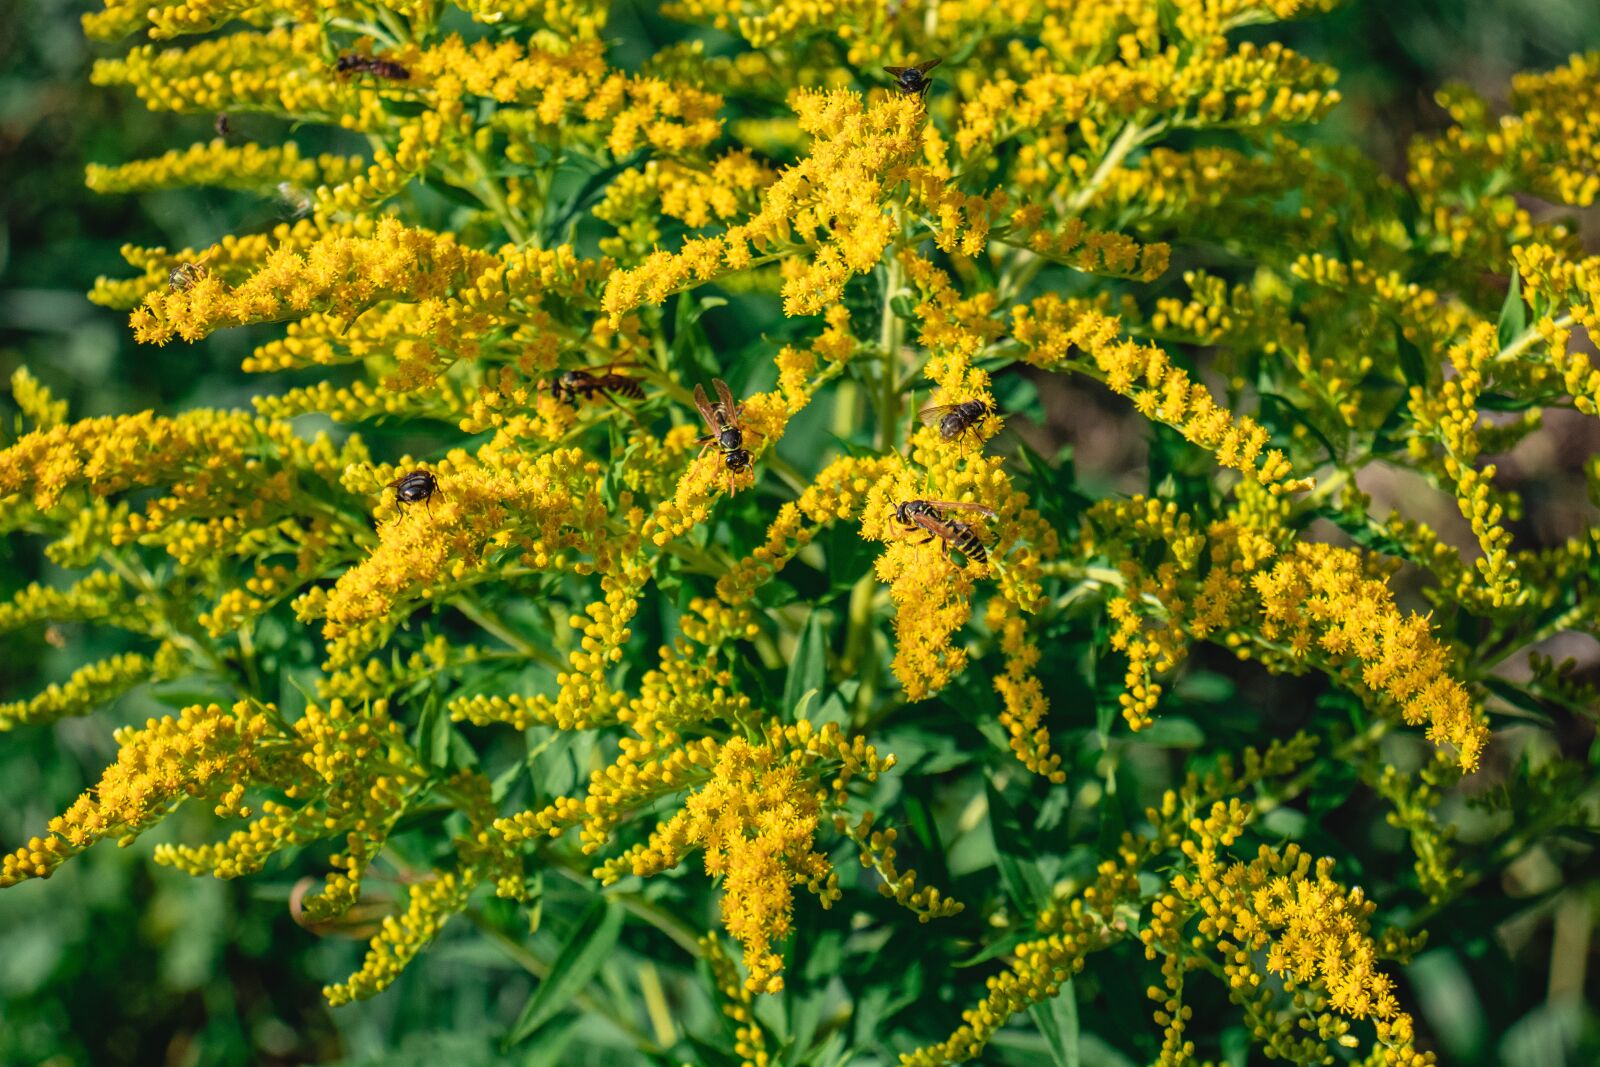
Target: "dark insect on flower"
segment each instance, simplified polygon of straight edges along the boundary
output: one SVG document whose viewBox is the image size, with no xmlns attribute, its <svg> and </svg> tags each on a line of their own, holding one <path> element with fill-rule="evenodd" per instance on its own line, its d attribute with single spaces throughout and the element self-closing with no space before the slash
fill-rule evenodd
<svg viewBox="0 0 1600 1067">
<path fill-rule="evenodd" d="M 942 59 L 937 58 L 908 67 L 886 66 L 882 69 L 896 79 L 896 86 L 902 94 L 909 96 L 924 96 L 933 83 L 925 75 L 941 63 Z"/>
<path fill-rule="evenodd" d="M 977 427 L 986 416 L 995 411 L 990 405 L 981 400 L 971 400 L 954 404 L 926 406 L 919 411 L 919 416 L 924 425 L 937 426 L 942 438 L 948 442 L 963 437 Z"/>
<path fill-rule="evenodd" d="M 365 56 L 357 54 L 343 54 L 338 57 L 334 68 L 339 75 L 366 73 L 385 80 L 400 81 L 409 80 L 410 71 L 399 63 L 377 57 Z"/>
<path fill-rule="evenodd" d="M 229 137 L 232 132 L 231 122 L 227 113 L 220 112 L 215 115 L 213 126 L 215 134 L 218 138 L 225 139 Z"/>
<path fill-rule="evenodd" d="M 752 462 L 751 454 L 743 446 L 743 432 L 738 421 L 744 407 L 735 402 L 727 385 L 720 379 L 712 379 L 720 400 L 714 404 L 710 403 L 702 386 L 696 385 L 694 393 L 695 402 L 711 433 L 700 438 L 701 454 L 709 447 L 715 446 L 720 450 L 726 470 L 732 475 L 750 470 Z"/>
<path fill-rule="evenodd" d="M 209 251 L 198 260 L 191 262 L 181 262 L 174 265 L 168 272 L 169 288 L 175 292 L 186 292 L 193 288 L 208 272 L 204 264 L 211 254 Z"/>
<path fill-rule="evenodd" d="M 431 513 L 431 499 L 435 494 L 444 495 L 434 475 L 427 470 L 419 469 L 403 475 L 384 487 L 395 489 L 396 501 L 399 505 L 404 506 L 427 502 Z"/>
<path fill-rule="evenodd" d="M 564 371 L 551 381 L 551 392 L 555 399 L 576 408 L 580 398 L 587 400 L 599 396 L 615 401 L 618 396 L 633 400 L 642 400 L 645 394 L 642 386 L 637 380 L 616 372 L 614 364 L 600 369 L 600 374 L 582 368 Z"/>
<path fill-rule="evenodd" d="M 894 508 L 895 520 L 908 530 L 921 530 L 929 535 L 918 544 L 927 544 L 938 538 L 963 553 L 967 558 L 980 564 L 988 562 L 988 553 L 976 530 L 967 522 L 949 518 L 945 513 L 951 511 L 972 511 L 994 519 L 996 512 L 985 506 L 975 504 L 922 500 L 903 501 Z"/>
</svg>

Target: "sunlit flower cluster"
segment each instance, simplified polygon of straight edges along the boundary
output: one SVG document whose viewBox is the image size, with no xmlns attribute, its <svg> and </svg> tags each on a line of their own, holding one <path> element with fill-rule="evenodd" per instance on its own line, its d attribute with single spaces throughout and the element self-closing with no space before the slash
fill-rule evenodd
<svg viewBox="0 0 1600 1067">
<path fill-rule="evenodd" d="M 157 861 L 226 879 L 293 862 L 320 876 L 293 912 L 311 933 L 361 918 L 372 943 L 356 973 L 324 990 L 334 1005 L 381 992 L 482 892 L 556 910 L 547 872 L 606 896 L 706 963 L 738 1059 L 763 1066 L 780 1056 L 759 999 L 797 981 L 788 955 L 814 920 L 863 945 L 891 935 L 873 894 L 901 906 L 972 960 L 914 980 L 975 1002 L 948 1025 L 924 1011 L 904 1064 L 974 1059 L 1010 1019 L 1055 997 L 1104 950 L 1138 941 L 1149 959 L 1162 1065 L 1195 1061 L 1193 983 L 1217 980 L 1263 1054 L 1310 1065 L 1366 1047 L 1366 1063 L 1428 1064 L 1373 925 L 1378 888 L 1259 825 L 1260 810 L 1317 788 L 1322 760 L 1350 763 L 1410 845 L 1417 889 L 1441 906 L 1470 881 L 1443 800 L 1492 753 L 1489 717 L 1511 655 L 1600 618 L 1593 531 L 1528 548 L 1501 455 L 1538 432 L 1546 407 L 1600 412 L 1600 379 L 1583 340 L 1600 326 L 1600 265 L 1563 221 L 1529 211 L 1526 194 L 1577 207 L 1600 198 L 1599 56 L 1516 80 L 1508 117 L 1463 90 L 1445 93 L 1450 129 L 1414 145 L 1405 189 L 1346 152 L 1295 133 L 1337 104 L 1333 70 L 1275 43 L 1237 40 L 1233 30 L 1329 9 L 1328 0 L 893 3 L 683 0 L 664 11 L 739 35 L 681 41 L 640 62 L 593 0 L 342 3 L 108 0 L 87 30 L 155 39 L 98 62 L 93 76 L 218 137 L 146 159 L 95 162 L 87 183 L 108 195 L 215 185 L 272 203 L 279 221 L 196 248 L 124 247 L 131 277 L 100 279 L 91 299 L 129 312 L 133 337 L 160 346 L 250 327 L 243 366 L 263 383 L 252 408 L 80 417 L 24 370 L 11 379 L 17 417 L 0 421 L 0 524 L 74 574 L 0 601 L 0 629 L 53 643 L 84 625 L 120 630 L 118 649 L 0 705 L 0 734 L 95 714 L 133 694 L 176 712 L 124 730 L 99 783 L 5 856 L 0 885 L 45 877 L 99 840 L 131 841 L 191 798 L 236 825 L 212 843 L 165 842 Z M 1142 797 L 1127 768 L 1177 704 L 1198 771 Z M 1284 708 L 1242 684 L 1212 722 L 1183 688 L 1187 671 L 1234 659 L 1283 678 Z M 1432 528 L 1412 500 L 1375 504 L 1371 474 L 1400 467 L 1454 499 L 1470 537 Z M 1021 780 L 1064 859 L 1023 873 L 1004 802 Z M 1526 698 L 1582 707 L 1584 684 L 1535 659 Z M 1121 469 L 1103 469 L 1105 426 L 1146 446 Z M 1378 748 L 1391 735 L 1437 750 L 1405 770 Z M 1128 816 L 1068 845 L 1089 807 Z M 1527 789 L 1549 811 L 1568 788 L 1552 773 Z M 404 899 L 370 892 L 391 867 Z"/>
</svg>

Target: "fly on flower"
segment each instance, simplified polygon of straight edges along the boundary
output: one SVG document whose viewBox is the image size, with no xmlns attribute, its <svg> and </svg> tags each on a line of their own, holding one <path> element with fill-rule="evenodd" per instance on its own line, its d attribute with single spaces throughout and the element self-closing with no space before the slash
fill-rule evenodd
<svg viewBox="0 0 1600 1067">
<path fill-rule="evenodd" d="M 405 474 L 384 486 L 395 490 L 397 504 L 404 506 L 427 502 L 431 514 L 431 499 L 435 494 L 444 495 L 438 484 L 436 477 L 430 471 L 419 469 Z"/>
<path fill-rule="evenodd" d="M 938 538 L 963 553 L 967 558 L 980 564 L 988 563 L 988 553 L 975 528 L 965 521 L 949 518 L 946 513 L 952 511 L 972 511 L 989 518 L 997 517 L 994 510 L 983 505 L 918 499 L 902 502 L 895 507 L 895 518 L 906 530 L 921 530 L 929 535 L 918 544 L 927 544 Z"/>
<path fill-rule="evenodd" d="M 727 384 L 720 379 L 712 379 L 719 398 L 717 404 L 710 403 L 702 386 L 696 385 L 694 395 L 696 405 L 711 432 L 699 439 L 702 455 L 705 448 L 714 446 L 719 449 L 730 476 L 750 470 L 752 458 L 750 452 L 743 447 L 743 432 L 739 424 L 739 418 L 743 411 L 743 406 L 735 402 Z"/>
<path fill-rule="evenodd" d="M 943 61 L 940 57 L 907 67 L 895 66 L 886 66 L 882 69 L 896 79 L 896 86 L 902 94 L 909 96 L 924 96 L 928 91 L 932 83 L 925 75 Z"/>
<path fill-rule="evenodd" d="M 367 73 L 384 80 L 401 81 L 410 79 L 410 71 L 397 62 L 380 58 L 355 54 L 343 54 L 336 59 L 335 70 L 339 75 L 344 76 L 357 73 Z"/>
<path fill-rule="evenodd" d="M 924 425 L 937 426 L 944 441 L 953 441 L 964 437 L 978 426 L 986 416 L 996 412 L 992 406 L 981 400 L 970 400 L 954 404 L 932 405 L 922 408 L 918 414 Z"/>
<path fill-rule="evenodd" d="M 641 384 L 635 379 L 616 372 L 616 367 L 630 364 L 612 364 L 592 371 L 582 368 L 566 370 L 551 381 L 551 394 L 555 399 L 576 408 L 580 398 L 587 400 L 600 396 L 615 402 L 618 396 L 634 400 L 642 400 L 645 394 Z"/>
</svg>

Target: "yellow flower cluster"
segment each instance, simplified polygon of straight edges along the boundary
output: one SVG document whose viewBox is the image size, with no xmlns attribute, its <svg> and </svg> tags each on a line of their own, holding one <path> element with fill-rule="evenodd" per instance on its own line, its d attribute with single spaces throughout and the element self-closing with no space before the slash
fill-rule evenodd
<svg viewBox="0 0 1600 1067">
<path fill-rule="evenodd" d="M 31 584 L 0 605 L 0 631 L 62 623 L 116 626 L 131 644 L 0 710 L 0 733 L 91 713 L 150 681 L 180 678 L 218 700 L 125 731 L 100 783 L 3 860 L 0 885 L 38 877 L 105 837 L 127 842 L 193 796 L 238 823 L 214 843 L 165 843 L 155 858 L 188 872 L 239 877 L 294 849 L 320 865 L 320 886 L 293 907 L 312 930 L 389 908 L 362 894 L 398 828 L 428 812 L 429 866 L 399 869 L 407 900 L 381 923 L 356 974 L 324 990 L 336 1005 L 383 990 L 484 887 L 515 900 L 548 868 L 615 882 L 674 870 L 698 850 L 711 889 L 681 878 L 672 891 L 713 893 L 732 942 L 629 908 L 704 954 L 745 1063 L 775 1060 L 755 999 L 783 989 L 800 885 L 827 907 L 867 887 L 929 922 L 963 906 L 920 878 L 884 808 L 914 794 L 879 744 L 953 723 L 975 750 L 932 754 L 915 840 L 937 839 L 949 800 L 988 774 L 997 853 L 1006 827 L 996 799 L 1014 757 L 1070 836 L 1095 790 L 1149 784 L 1120 766 L 1125 738 L 1185 696 L 1178 669 L 1202 641 L 1345 702 L 1357 727 L 1308 698 L 1304 714 L 1382 799 L 1412 849 L 1417 886 L 1443 907 L 1473 877 L 1444 800 L 1484 759 L 1502 662 L 1597 616 L 1592 532 L 1521 550 L 1512 534 L 1522 503 L 1493 458 L 1537 432 L 1544 408 L 1600 412 L 1600 380 L 1582 340 L 1600 328 L 1600 259 L 1519 196 L 1584 206 L 1600 197 L 1595 56 L 1515 82 L 1510 117 L 1462 90 L 1443 97 L 1455 125 L 1414 147 L 1404 190 L 1341 148 L 1295 139 L 1338 101 L 1330 68 L 1235 30 L 1331 8 L 1331 0 L 947 0 L 942 3 L 680 0 L 666 12 L 740 34 L 736 53 L 696 36 L 644 58 L 617 50 L 598 0 L 404 0 L 354 5 L 289 0 L 111 0 L 85 23 L 96 36 L 197 37 L 182 48 L 141 43 L 95 66 L 96 83 L 130 87 L 152 108 L 289 132 L 260 144 L 237 133 L 144 160 L 89 167 L 88 184 L 110 194 L 206 184 L 294 200 L 295 220 L 200 248 L 124 247 L 133 276 L 97 282 L 92 299 L 125 310 L 139 342 L 197 341 L 230 327 L 265 327 L 243 369 L 292 375 L 240 410 L 77 419 L 24 371 L 11 384 L 21 419 L 0 429 L 0 528 L 47 536 L 50 561 L 79 571 L 62 590 Z M 1307 735 L 1228 759 L 1236 715 L 1204 723 L 1199 773 L 1106 834 L 1089 863 L 996 910 L 964 889 L 990 969 L 922 977 L 976 999 L 946 1039 L 902 1057 L 908 1065 L 974 1059 L 1011 1018 L 1056 996 L 1099 950 L 1139 941 L 1162 976 L 1150 989 L 1163 1064 L 1192 1063 L 1201 1044 L 1191 983 L 1218 979 L 1267 1056 L 1318 1064 L 1369 1044 L 1364 1063 L 1428 1064 L 1383 964 L 1405 940 L 1372 933 L 1373 900 L 1295 845 L 1262 845 L 1257 811 L 1322 785 Z M 1015 442 L 1063 444 L 1028 423 L 1059 412 L 1059 377 L 1110 394 L 1107 421 L 1148 432 L 1148 496 Z M 1377 498 L 1369 470 L 1405 465 L 1456 498 L 1481 555 Z M 1422 726 L 1441 750 L 1416 772 L 1388 765 L 1376 742 L 1399 724 Z M 1064 734 L 1101 702 L 1108 668 L 1124 685 L 1091 755 Z M 1590 693 L 1537 660 L 1527 699 L 1582 708 Z M 737 383 L 729 446 L 692 400 L 720 378 Z M 488 733 L 518 733 L 516 765 L 491 784 Z M 383 429 L 333 438 L 302 433 L 302 415 Z M 1417 613 L 1390 582 L 1404 562 L 1424 573 Z M 924 84 L 876 72 L 943 57 Z M 277 679 L 305 679 L 304 702 L 279 706 Z M 1270 735 L 1279 719 L 1245 694 L 1253 728 Z M 1214 270 L 1168 276 L 1201 246 Z M 1529 787 L 1555 810 L 1556 777 Z"/>
<path fill-rule="evenodd" d="M 0 886 L 11 886 L 24 879 L 49 877 L 66 859 L 109 837 L 126 843 L 161 820 L 170 810 L 190 796 L 222 796 L 221 807 L 237 808 L 244 782 L 253 775 L 261 757 L 259 742 L 273 731 L 269 714 L 242 704 L 228 711 L 215 705 L 188 707 L 180 716 L 149 720 L 142 729 L 126 728 L 117 732 L 118 758 L 103 774 L 98 784 L 50 822 L 47 837 L 35 837 L 0 861 Z"/>
<path fill-rule="evenodd" d="M 493 257 L 462 247 L 453 236 L 409 227 L 392 218 L 385 218 L 369 238 L 339 235 L 313 244 L 302 253 L 283 247 L 268 256 L 262 266 L 239 284 L 230 287 L 211 269 L 188 285 L 150 294 L 130 322 L 139 341 L 163 344 L 177 337 L 193 342 L 220 328 L 287 319 L 317 313 L 352 319 L 383 300 L 425 300 L 468 285 L 493 264 Z"/>
<path fill-rule="evenodd" d="M 801 128 L 814 138 L 806 157 L 784 171 L 762 193 L 759 211 L 717 236 L 687 240 L 677 253 L 657 252 L 630 270 L 616 272 L 607 285 L 602 305 L 616 323 L 625 312 L 645 304 L 659 304 L 676 291 L 774 260 L 784 260 L 784 311 L 788 315 L 816 314 L 838 299 L 849 276 L 866 272 L 881 260 L 897 230 L 894 214 L 884 206 L 885 196 L 906 178 L 905 168 L 920 144 L 923 115 L 919 102 L 902 96 L 866 105 L 855 92 L 800 92 L 794 101 Z M 798 258 L 809 249 L 811 259 Z"/>
<path fill-rule="evenodd" d="M 1114 391 L 1130 398 L 1141 415 L 1176 428 L 1188 440 L 1214 454 L 1218 462 L 1280 492 L 1297 492 L 1311 487 L 1308 479 L 1291 477 L 1293 467 L 1280 450 L 1264 450 L 1269 432 L 1250 416 L 1236 416 L 1216 403 L 1207 389 L 1195 381 L 1160 348 L 1119 338 L 1120 322 L 1115 318 L 1047 296 L 1013 310 L 1013 332 L 1024 348 L 1023 358 L 1037 366 L 1051 369 L 1073 363 L 1072 349 L 1081 349 L 1092 361 L 1093 372 Z"/>
<path fill-rule="evenodd" d="M 723 882 L 723 924 L 743 948 L 743 960 L 749 974 L 744 986 L 753 993 L 782 990 L 782 960 L 772 947 L 789 933 L 793 907 L 792 885 L 802 885 L 827 906 L 839 897 L 838 878 L 824 854 L 815 851 L 815 835 L 826 808 L 836 808 L 844 802 L 847 783 L 858 775 L 869 782 L 894 765 L 892 757 L 882 758 L 859 738 L 847 741 L 832 722 L 816 730 L 804 719 L 790 727 L 769 726 L 761 745 L 739 738 L 704 748 L 696 761 L 704 767 L 705 780 L 673 817 L 654 828 L 648 841 L 599 866 L 595 874 L 606 884 L 626 874 L 651 875 L 677 866 L 693 848 L 702 850 L 707 874 Z M 829 790 L 818 779 L 822 760 L 840 763 Z M 916 901 L 932 914 L 950 913 L 926 890 Z"/>
<path fill-rule="evenodd" d="M 155 158 L 113 166 L 90 164 L 84 178 L 89 189 L 108 194 L 202 185 L 257 191 L 277 189 L 281 185 L 312 187 L 321 182 L 347 181 L 359 168 L 359 159 L 325 153 L 313 159 L 303 157 L 297 143 L 289 142 L 280 147 L 247 143 L 235 146 L 220 138 L 167 152 Z"/>
<path fill-rule="evenodd" d="M 1408 724 L 1427 723 L 1430 740 L 1455 747 L 1460 765 L 1467 771 L 1476 769 L 1489 732 L 1469 691 L 1453 675 L 1454 659 L 1447 646 L 1434 637 L 1424 616 L 1400 613 L 1385 582 L 1362 573 L 1360 555 L 1349 549 L 1301 542 L 1269 570 L 1252 578 L 1262 608 L 1262 635 L 1297 658 L 1316 648 L 1359 666 L 1361 684 L 1392 699 Z"/>
</svg>

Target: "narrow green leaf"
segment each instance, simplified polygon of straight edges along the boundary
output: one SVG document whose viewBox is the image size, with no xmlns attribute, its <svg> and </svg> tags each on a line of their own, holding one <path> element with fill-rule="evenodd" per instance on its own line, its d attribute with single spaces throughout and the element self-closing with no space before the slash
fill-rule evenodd
<svg viewBox="0 0 1600 1067">
<path fill-rule="evenodd" d="M 987 945 L 980 951 L 971 957 L 955 962 L 952 966 L 958 969 L 972 967 L 1010 953 L 1020 944 L 1036 937 L 1036 933 L 1030 929 L 1021 929 L 1008 934 L 1003 938 Z"/>
<path fill-rule="evenodd" d="M 826 683 L 827 631 L 820 612 L 812 611 L 802 629 L 798 643 L 790 663 L 784 690 L 783 707 L 790 710 L 799 708 L 807 693 L 821 690 Z"/>
<path fill-rule="evenodd" d="M 1279 394 L 1264 391 L 1259 394 L 1261 400 L 1272 402 L 1292 421 L 1304 427 L 1324 448 L 1330 463 L 1338 463 L 1338 452 L 1329 438 L 1293 401 Z"/>
<path fill-rule="evenodd" d="M 1498 341 L 1500 349 L 1505 350 L 1526 328 L 1526 307 L 1522 299 L 1521 279 L 1518 270 L 1513 267 L 1507 294 L 1499 316 L 1498 327 Z"/>
<path fill-rule="evenodd" d="M 1018 813 L 989 780 L 986 785 L 991 833 L 1003 884 L 1012 903 L 1023 914 L 1030 917 L 1039 913 L 1049 900 L 1048 886 L 1038 868 L 1037 857 Z"/>
<path fill-rule="evenodd" d="M 450 752 L 452 730 L 450 720 L 436 694 L 430 694 L 424 705 L 413 733 L 412 743 L 430 767 L 442 768 L 448 765 Z"/>
<path fill-rule="evenodd" d="M 1401 369 L 1406 383 L 1411 386 L 1426 389 L 1428 382 L 1427 368 L 1422 354 L 1415 344 L 1407 339 L 1400 325 L 1396 323 L 1394 329 L 1396 349 Z"/>
<path fill-rule="evenodd" d="M 1049 1047 L 1055 1067 L 1080 1067 L 1079 1024 L 1076 997 L 1073 984 L 1070 980 L 1062 984 L 1060 993 L 1049 1001 L 1031 1006 L 1029 1011 Z"/>
<path fill-rule="evenodd" d="M 623 909 L 604 897 L 595 901 L 586 912 L 544 980 L 540 983 L 523 1008 L 505 1041 L 507 1049 L 527 1039 L 558 1013 L 585 988 L 612 952 L 621 930 L 624 914 Z"/>
</svg>

